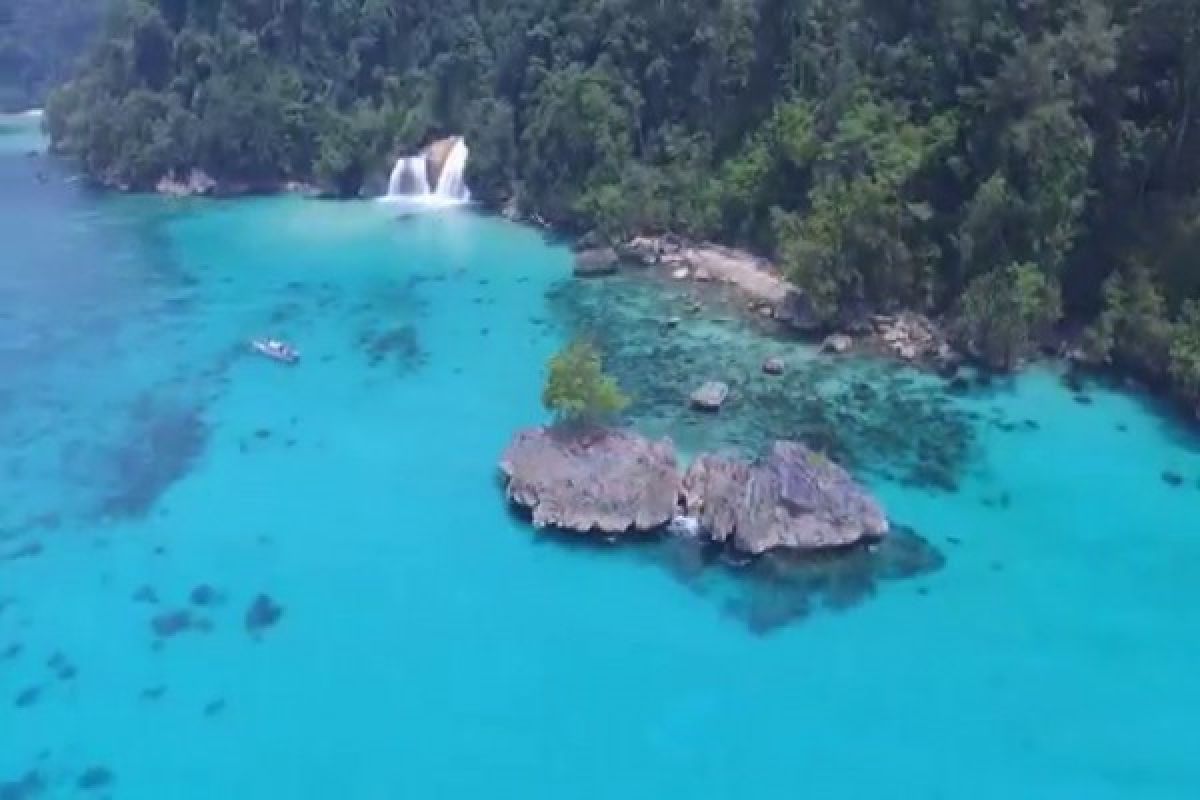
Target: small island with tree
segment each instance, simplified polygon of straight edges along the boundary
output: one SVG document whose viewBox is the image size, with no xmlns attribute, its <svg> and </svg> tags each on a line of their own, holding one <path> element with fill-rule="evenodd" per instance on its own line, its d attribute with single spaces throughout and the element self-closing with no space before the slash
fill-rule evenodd
<svg viewBox="0 0 1200 800">
<path fill-rule="evenodd" d="M 778 549 L 810 551 L 846 548 L 885 536 L 890 527 L 882 508 L 844 470 L 824 456 L 796 442 L 777 442 L 763 459 L 751 463 L 734 456 L 702 454 L 685 470 L 681 469 L 676 451 L 670 440 L 651 440 L 609 422 L 629 403 L 614 379 L 604 372 L 601 354 L 590 342 L 574 341 L 550 359 L 542 402 L 557 417 L 554 425 L 524 429 L 516 434 L 500 460 L 508 501 L 527 512 L 535 526 L 608 537 L 632 534 L 659 534 L 669 531 L 706 539 L 752 556 Z"/>
</svg>

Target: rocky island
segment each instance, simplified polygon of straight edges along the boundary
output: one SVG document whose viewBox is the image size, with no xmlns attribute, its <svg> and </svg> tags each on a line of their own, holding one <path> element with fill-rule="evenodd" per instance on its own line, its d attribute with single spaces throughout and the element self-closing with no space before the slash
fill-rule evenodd
<svg viewBox="0 0 1200 800">
<path fill-rule="evenodd" d="M 554 428 L 531 428 L 518 432 L 501 459 L 500 467 L 505 479 L 508 500 L 530 513 L 534 526 L 608 535 L 664 528 L 676 513 L 676 502 L 681 481 L 674 446 L 667 440 L 655 442 L 621 430 Z"/>
<path fill-rule="evenodd" d="M 844 548 L 886 536 L 890 527 L 882 508 L 846 471 L 822 455 L 796 442 L 777 442 L 766 457 L 756 462 L 709 454 L 699 455 L 685 473 L 680 472 L 675 448 L 669 440 L 652 441 L 626 430 L 596 428 L 536 427 L 518 432 L 500 460 L 508 500 L 529 514 L 535 527 L 549 527 L 581 534 L 607 536 L 668 530 L 693 534 L 753 556 L 776 550 L 814 551 Z"/>
</svg>

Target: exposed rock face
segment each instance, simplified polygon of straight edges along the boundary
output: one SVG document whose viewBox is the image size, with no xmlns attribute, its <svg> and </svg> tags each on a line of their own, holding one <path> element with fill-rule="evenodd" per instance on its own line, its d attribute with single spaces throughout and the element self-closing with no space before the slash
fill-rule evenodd
<svg viewBox="0 0 1200 800">
<path fill-rule="evenodd" d="M 197 168 L 193 168 L 184 180 L 172 174 L 165 175 L 157 182 L 156 191 L 160 194 L 177 197 L 198 196 L 209 196 L 215 194 L 218 188 L 217 182 L 205 172 Z"/>
<path fill-rule="evenodd" d="M 943 358 L 948 347 L 944 336 L 936 324 L 923 315 L 906 311 L 894 316 L 878 315 L 873 318 L 873 324 L 878 338 L 886 350 L 905 361 L 931 360 Z"/>
<path fill-rule="evenodd" d="M 610 275 L 617 273 L 618 257 L 617 252 L 611 248 L 596 248 L 581 251 L 576 254 L 574 262 L 574 274 L 579 277 L 596 277 Z"/>
<path fill-rule="evenodd" d="M 429 186 L 436 187 L 444 168 L 445 163 L 451 152 L 463 138 L 459 136 L 453 136 L 431 142 L 422 151 L 426 158 Z"/>
<path fill-rule="evenodd" d="M 716 542 L 728 542 L 746 553 L 759 554 L 778 548 L 813 550 L 844 547 L 888 534 L 889 526 L 881 507 L 839 466 L 798 443 L 776 442 L 768 458 L 756 464 L 708 455 L 697 458 L 683 479 L 686 514 L 697 519 L 701 528 Z"/>
<path fill-rule="evenodd" d="M 775 308 L 775 317 L 802 334 L 814 335 L 826 328 L 826 323 L 816 311 L 809 296 L 797 289 L 791 289 L 787 294 L 783 302 Z"/>
<path fill-rule="evenodd" d="M 616 534 L 656 530 L 668 524 L 675 514 L 681 479 L 674 447 L 669 440 L 652 441 L 624 431 L 591 429 L 587 431 L 540 427 L 519 431 L 501 458 L 500 468 L 507 480 L 506 494 L 510 501 L 530 511 L 534 525 L 584 533 Z"/>
<path fill-rule="evenodd" d="M 716 381 L 709 381 L 693 392 L 690 398 L 690 403 L 693 408 L 700 411 L 713 412 L 719 411 L 729 396 L 729 388 L 727 384 Z"/>
<path fill-rule="evenodd" d="M 778 269 L 768 261 L 745 251 L 704 242 L 692 242 L 670 235 L 658 237 L 636 237 L 620 247 L 621 256 L 630 262 L 649 267 L 662 267 L 678 279 L 690 278 L 699 282 L 717 282 L 732 285 L 744 292 L 757 304 L 771 307 L 777 316 L 784 317 L 779 313 L 795 289 L 779 273 Z"/>
</svg>

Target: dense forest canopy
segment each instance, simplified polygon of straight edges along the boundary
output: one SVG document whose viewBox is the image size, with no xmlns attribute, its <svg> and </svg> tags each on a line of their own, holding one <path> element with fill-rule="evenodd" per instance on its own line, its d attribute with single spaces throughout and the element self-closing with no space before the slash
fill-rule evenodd
<svg viewBox="0 0 1200 800">
<path fill-rule="evenodd" d="M 477 195 L 496 205 L 518 195 L 522 208 L 562 227 L 618 239 L 636 232 L 672 231 L 739 244 L 772 254 L 828 320 L 849 307 L 906 307 L 953 312 L 981 354 L 1001 367 L 1013 363 L 1059 310 L 1094 321 L 1087 340 L 1090 353 L 1194 393 L 1200 385 L 1200 192 L 1200 2 L 1180 0 L 119 0 L 103 37 L 74 81 L 56 94 L 48 110 L 51 136 L 98 178 L 110 183 L 149 188 L 163 174 L 201 168 L 215 176 L 268 183 L 295 177 L 353 194 L 397 154 L 442 133 L 465 132 L 472 147 L 471 180 Z"/>
<path fill-rule="evenodd" d="M 18 111 L 41 105 L 50 87 L 69 77 L 76 59 L 82 54 L 90 36 L 97 28 L 102 0 L 0 0 L 0 111 Z"/>
</svg>

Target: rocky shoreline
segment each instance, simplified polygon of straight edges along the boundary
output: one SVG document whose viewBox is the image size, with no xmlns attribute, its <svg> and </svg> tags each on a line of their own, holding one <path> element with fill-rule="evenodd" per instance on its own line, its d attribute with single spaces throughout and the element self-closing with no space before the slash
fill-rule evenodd
<svg viewBox="0 0 1200 800">
<path fill-rule="evenodd" d="M 747 251 L 710 242 L 697 242 L 671 234 L 637 237 L 612 247 L 593 247 L 586 236 L 576 243 L 575 273 L 578 278 L 611 276 L 625 267 L 653 269 L 675 281 L 703 286 L 727 286 L 742 297 L 744 312 L 781 330 L 819 343 L 822 351 L 834 355 L 865 354 L 890 358 L 953 380 L 961 366 L 978 363 L 942 322 L 910 309 L 880 314 L 865 306 L 844 309 L 831 321 L 819 321 L 803 292 L 784 278 L 779 268 L 770 261 Z M 338 192 L 299 180 L 259 182 L 220 180 L 195 167 L 185 174 L 162 175 L 151 191 L 175 198 L 200 197 L 226 198 L 288 194 L 327 199 L 343 197 Z M 1200 405 L 1173 394 L 1168 386 L 1142 385 L 1118 366 L 1093 363 L 1082 355 L 1078 335 L 1042 345 L 1042 356 L 1060 361 L 1074 373 L 1112 379 L 1178 401 L 1187 417 L 1200 423 Z M 510 221 L 552 231 L 554 227 L 536 214 L 524 214 L 514 199 L 497 212 Z M 99 179 L 102 187 L 128 193 L 138 190 L 115 181 Z M 381 179 L 367 178 L 360 196 Z"/>
<path fill-rule="evenodd" d="M 774 551 L 814 552 L 844 549 L 881 540 L 891 528 L 882 507 L 848 473 L 823 455 L 795 442 L 777 442 L 765 457 L 753 462 L 732 456 L 709 454 L 699 456 L 683 471 L 674 447 L 668 439 L 653 441 L 624 429 L 556 427 L 534 427 L 517 432 L 499 462 L 508 501 L 529 515 L 533 526 L 608 538 L 634 534 L 666 533 L 711 541 L 751 557 Z"/>
<path fill-rule="evenodd" d="M 887 314 L 874 313 L 865 307 L 844 310 L 831 322 L 819 322 L 803 292 L 784 278 L 779 268 L 768 260 L 746 251 L 707 242 L 693 242 L 676 236 L 641 236 L 614 247 L 586 247 L 575 250 L 574 274 L 582 279 L 611 276 L 623 268 L 657 271 L 662 277 L 684 284 L 729 287 L 741 297 L 744 312 L 788 332 L 820 342 L 822 351 L 835 355 L 866 353 L 893 358 L 952 377 L 965 358 L 954 346 L 943 327 L 925 315 L 910 311 Z"/>
</svg>

